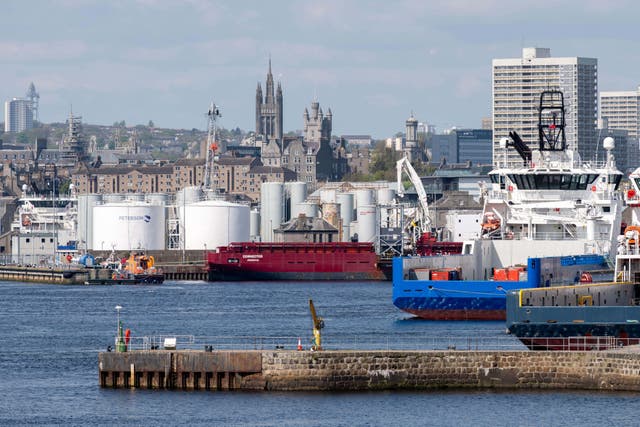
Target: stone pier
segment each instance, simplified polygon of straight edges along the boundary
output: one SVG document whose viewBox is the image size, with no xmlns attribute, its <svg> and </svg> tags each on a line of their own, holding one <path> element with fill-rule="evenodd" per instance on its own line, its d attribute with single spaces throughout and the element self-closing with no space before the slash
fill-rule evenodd
<svg viewBox="0 0 640 427">
<path fill-rule="evenodd" d="M 196 390 L 336 391 L 400 390 L 422 390 L 446 388 L 580 389 L 593 390 L 640 391 L 640 353 L 630 351 L 582 352 L 482 351 L 327 351 L 318 352 L 285 350 L 265 351 L 211 351 L 179 350 L 153 350 L 122 353 L 99 353 L 99 378 L 101 387 L 128 388 L 150 388 Z"/>
</svg>

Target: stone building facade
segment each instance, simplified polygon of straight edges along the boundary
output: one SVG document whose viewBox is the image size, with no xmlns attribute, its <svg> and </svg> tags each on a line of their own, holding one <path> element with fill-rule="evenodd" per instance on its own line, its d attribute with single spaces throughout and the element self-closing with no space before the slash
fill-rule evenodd
<svg viewBox="0 0 640 427">
<path fill-rule="evenodd" d="M 205 159 L 182 159 L 171 165 L 160 166 L 126 165 L 93 168 L 83 164 L 73 172 L 72 179 L 78 194 L 97 193 L 101 194 L 116 193 L 174 193 L 186 187 L 203 185 L 205 163 Z M 260 187 L 262 182 L 283 182 L 296 180 L 295 172 L 279 167 L 264 167 L 258 158 L 236 158 L 222 156 L 214 165 L 213 171 L 212 188 L 223 194 L 238 195 L 245 195 L 253 201 L 258 201 L 260 197 Z"/>
</svg>

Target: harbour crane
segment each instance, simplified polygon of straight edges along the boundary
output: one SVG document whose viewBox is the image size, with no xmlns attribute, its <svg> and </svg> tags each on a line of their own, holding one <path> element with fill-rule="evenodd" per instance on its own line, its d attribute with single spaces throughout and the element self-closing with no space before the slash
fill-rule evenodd
<svg viewBox="0 0 640 427">
<path fill-rule="evenodd" d="M 207 139 L 204 184 L 204 189 L 209 190 L 211 186 L 211 176 L 215 154 L 219 147 L 216 142 L 216 122 L 217 118 L 221 117 L 219 110 L 219 107 L 212 102 L 207 113 L 208 119 L 208 130 Z"/>
<path fill-rule="evenodd" d="M 420 178 L 405 154 L 396 164 L 397 172 L 397 193 L 400 198 L 404 197 L 404 186 L 402 180 L 403 173 L 407 174 L 418 195 L 419 205 L 416 209 L 414 214 L 410 217 L 408 223 L 405 228 L 412 231 L 412 240 L 415 247 L 415 244 L 423 234 L 430 231 L 431 223 L 431 219 L 428 206 L 427 195 Z"/>
<path fill-rule="evenodd" d="M 312 349 L 317 350 L 322 350 L 321 343 L 321 330 L 325 327 L 323 318 L 317 316 L 315 308 L 312 299 L 309 300 L 309 305 L 313 323 L 313 329 L 314 341 L 315 343 Z"/>
</svg>

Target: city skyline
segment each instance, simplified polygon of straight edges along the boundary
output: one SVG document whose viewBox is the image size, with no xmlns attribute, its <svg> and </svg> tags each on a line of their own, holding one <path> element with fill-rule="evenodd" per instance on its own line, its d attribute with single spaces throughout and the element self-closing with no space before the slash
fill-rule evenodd
<svg viewBox="0 0 640 427">
<path fill-rule="evenodd" d="M 24 95 L 32 81 L 40 95 L 39 115 L 42 122 L 64 122 L 72 109 L 88 123 L 108 125 L 124 119 L 128 125 L 154 123 L 160 127 L 206 129 L 206 110 L 211 101 L 221 106 L 221 127 L 254 130 L 256 82 L 265 82 L 270 57 L 275 81 L 281 81 L 284 98 L 284 132 L 302 129 L 304 108 L 315 98 L 334 111 L 333 134 L 370 134 L 379 139 L 404 131 L 404 121 L 413 113 L 418 120 L 435 125 L 440 131 L 453 126 L 480 129 L 482 117 L 491 115 L 491 59 L 519 57 L 522 47 L 547 47 L 558 57 L 598 58 L 598 87 L 600 91 L 635 90 L 640 82 L 635 73 L 640 59 L 631 54 L 639 37 L 634 30 L 634 20 L 640 6 L 633 2 L 566 1 L 560 2 L 453 1 L 349 2 L 284 2 L 273 8 L 258 1 L 239 4 L 200 0 L 177 2 L 149 0 L 102 2 L 91 0 L 62 0 L 31 3 L 8 1 L 4 6 L 0 48 L 0 98 L 3 102 Z"/>
</svg>

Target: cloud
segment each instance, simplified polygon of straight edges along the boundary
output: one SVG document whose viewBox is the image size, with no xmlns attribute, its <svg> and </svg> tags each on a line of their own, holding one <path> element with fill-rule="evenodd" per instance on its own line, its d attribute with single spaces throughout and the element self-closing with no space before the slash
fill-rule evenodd
<svg viewBox="0 0 640 427">
<path fill-rule="evenodd" d="M 61 40 L 59 41 L 25 42 L 15 41 L 8 41 L 0 42 L 0 62 L 6 63 L 19 62 L 34 62 L 46 60 L 67 60 L 81 58 L 88 50 L 86 43 L 79 40 Z"/>
<path fill-rule="evenodd" d="M 486 89 L 487 83 L 489 83 L 488 79 L 482 79 L 478 78 L 478 73 L 474 74 L 465 74 L 457 78 L 454 92 L 456 97 L 461 98 L 468 98 L 472 97 L 485 89 Z"/>
</svg>

